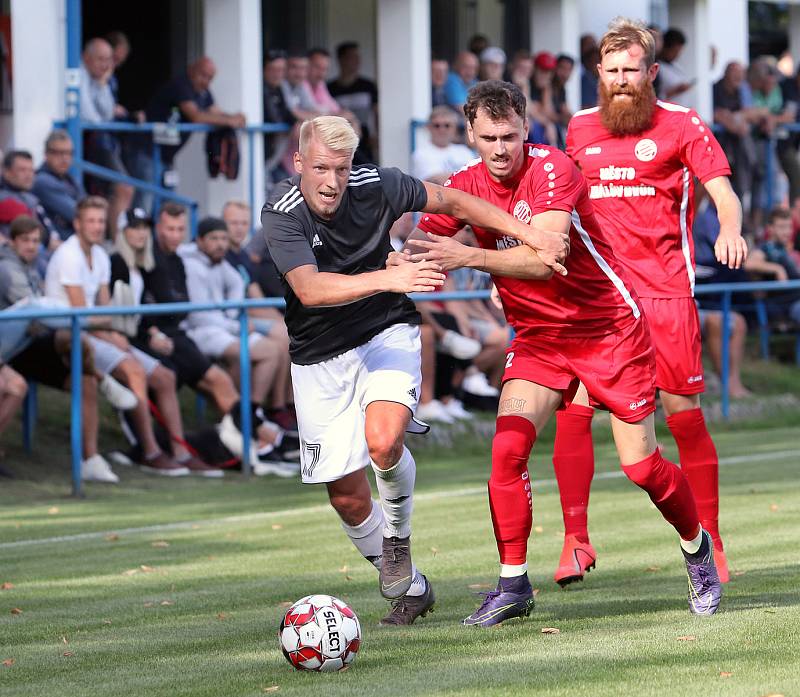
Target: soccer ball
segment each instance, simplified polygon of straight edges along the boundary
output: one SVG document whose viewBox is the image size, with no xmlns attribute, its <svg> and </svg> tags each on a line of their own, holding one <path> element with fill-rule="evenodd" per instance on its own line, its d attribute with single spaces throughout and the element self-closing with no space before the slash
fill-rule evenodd
<svg viewBox="0 0 800 697">
<path fill-rule="evenodd" d="M 304 597 L 293 604 L 286 612 L 279 626 L 279 640 L 283 654 L 295 669 L 322 672 L 338 671 L 351 663 L 359 649 L 361 640 L 361 630 L 359 621 L 352 609 L 344 602 L 332 596 L 317 594 Z"/>
</svg>

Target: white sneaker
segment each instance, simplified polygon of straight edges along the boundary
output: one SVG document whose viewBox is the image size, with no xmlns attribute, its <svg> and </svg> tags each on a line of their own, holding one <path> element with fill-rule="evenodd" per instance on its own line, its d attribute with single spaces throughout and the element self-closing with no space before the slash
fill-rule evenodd
<svg viewBox="0 0 800 697">
<path fill-rule="evenodd" d="M 252 473 L 256 476 L 275 475 L 282 478 L 290 478 L 298 476 L 300 472 L 299 465 L 274 461 L 254 461 L 250 463 Z"/>
<path fill-rule="evenodd" d="M 130 410 L 136 407 L 138 402 L 136 395 L 126 387 L 121 384 L 109 374 L 106 374 L 98 384 L 99 390 L 110 404 L 117 409 L 125 411 Z"/>
<path fill-rule="evenodd" d="M 81 477 L 83 481 L 92 481 L 110 483 L 117 483 L 120 481 L 118 476 L 112 471 L 110 465 L 101 454 L 96 454 L 82 461 L 81 466 Z"/>
<path fill-rule="evenodd" d="M 449 401 L 442 403 L 448 414 L 458 420 L 471 420 L 474 418 L 473 414 L 465 410 L 461 401 L 454 398 Z"/>
<path fill-rule="evenodd" d="M 464 391 L 477 396 L 491 397 L 495 397 L 499 396 L 499 390 L 489 384 L 486 375 L 482 372 L 478 371 L 466 376 L 463 380 L 461 386 Z"/>
<path fill-rule="evenodd" d="M 420 419 L 426 422 L 432 421 L 451 424 L 455 422 L 454 416 L 450 414 L 445 406 L 438 399 L 434 399 L 426 403 L 417 405 L 415 416 Z"/>
<path fill-rule="evenodd" d="M 437 350 L 452 356 L 457 359 L 468 360 L 473 358 L 479 354 L 481 350 L 481 344 L 477 340 L 469 338 L 451 330 L 447 330 L 437 345 Z"/>
<path fill-rule="evenodd" d="M 241 457 L 243 452 L 243 440 L 242 435 L 230 414 L 226 414 L 217 426 L 219 437 L 223 444 L 237 457 Z M 250 446 L 249 461 L 252 463 L 258 459 L 257 446 L 257 437 L 254 429 L 251 440 Z"/>
</svg>

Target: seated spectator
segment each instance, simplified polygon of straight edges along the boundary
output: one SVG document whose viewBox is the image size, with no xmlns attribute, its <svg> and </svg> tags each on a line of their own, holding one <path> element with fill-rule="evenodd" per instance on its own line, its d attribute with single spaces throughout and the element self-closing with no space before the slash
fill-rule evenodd
<svg viewBox="0 0 800 697">
<path fill-rule="evenodd" d="M 211 58 L 204 56 L 189 65 L 185 72 L 157 90 L 151 99 L 145 111 L 147 122 L 195 123 L 221 127 L 239 128 L 246 124 L 245 114 L 224 112 L 216 103 L 209 89 L 216 74 L 216 67 Z M 165 185 L 168 181 L 172 189 L 177 183 L 177 178 L 173 170 L 175 156 L 188 140 L 191 133 L 180 133 L 177 143 L 161 145 L 162 164 L 165 172 Z M 152 182 L 152 144 L 149 140 L 143 145 L 137 158 L 137 177 Z M 149 208 L 144 202 L 139 202 L 140 207 Z"/>
<path fill-rule="evenodd" d="M 691 89 L 696 80 L 690 79 L 683 70 L 676 62 L 680 56 L 686 44 L 686 35 L 677 28 L 669 28 L 663 35 L 663 43 L 661 51 L 657 56 L 657 61 L 659 65 L 660 85 L 660 90 L 657 94 L 658 98 L 670 102 L 674 101 L 686 92 Z"/>
<path fill-rule="evenodd" d="M 449 65 L 447 60 L 442 58 L 433 58 L 431 61 L 431 69 L 432 107 L 447 105 L 447 101 L 445 87 L 449 71 Z"/>
<path fill-rule="evenodd" d="M 208 217 L 200 221 L 196 243 L 184 245 L 178 250 L 186 270 L 186 279 L 190 302 L 198 303 L 215 303 L 244 299 L 244 283 L 242 277 L 225 258 L 229 246 L 227 226 L 223 220 Z M 223 361 L 233 376 L 236 383 L 240 380 L 240 352 L 238 311 L 205 310 L 190 312 L 184 323 L 188 335 L 209 358 Z M 285 346 L 277 343 L 255 329 L 252 321 L 248 340 L 251 364 L 251 393 L 254 404 L 263 405 L 278 375 L 285 372 L 288 359 Z"/>
<path fill-rule="evenodd" d="M 729 319 L 728 389 L 730 398 L 744 398 L 753 395 L 743 384 L 741 377 L 741 367 L 743 363 L 747 330 L 747 324 L 743 315 L 734 311 L 730 312 Z M 711 359 L 716 374 L 721 378 L 722 372 L 722 357 L 723 312 L 722 311 L 698 309 L 702 337 Z"/>
<path fill-rule="evenodd" d="M 35 266 L 41 242 L 41 228 L 37 220 L 21 215 L 11 226 L 11 242 L 7 248 L 0 248 L 0 309 L 6 310 L 17 304 L 41 296 L 41 280 Z M 11 355 L 2 356 L 24 379 L 69 392 L 71 387 L 70 352 L 70 332 L 65 330 L 53 331 L 38 323 L 29 323 L 28 328 L 29 340 L 18 347 L 19 351 Z M 98 451 L 98 431 L 99 425 L 97 403 L 98 379 L 94 366 L 92 349 L 85 337 L 82 337 L 82 453 L 82 480 L 117 483 L 118 479 L 113 473 L 108 463 Z M 121 408 L 131 408 L 136 404 L 136 398 L 122 387 L 107 375 L 104 379 L 104 392 L 114 398 L 122 395 Z"/>
<path fill-rule="evenodd" d="M 154 264 L 152 247 L 151 222 L 142 209 L 132 209 L 126 216 L 126 223 L 116 242 L 116 251 L 111 257 L 111 286 L 113 290 L 112 298 L 118 294 L 122 295 L 122 304 L 141 304 L 144 287 L 143 274 L 153 270 Z M 139 319 L 135 316 L 129 316 L 125 318 L 130 322 L 129 336 L 139 338 L 131 343 L 158 360 L 177 376 L 172 359 L 176 346 L 172 339 L 151 326 L 144 337 L 139 335 Z M 182 426 L 180 421 L 174 421 L 174 414 L 179 412 L 172 411 L 164 415 L 164 426 L 172 436 L 172 455 L 176 462 L 190 469 L 193 473 L 207 477 L 223 477 L 222 470 L 210 467 L 187 448 L 181 434 Z"/>
<path fill-rule="evenodd" d="M 229 374 L 207 358 L 181 327 L 187 315 L 181 314 L 143 316 L 140 326 L 140 337 L 162 332 L 171 340 L 175 349 L 169 357 L 169 364 L 175 371 L 179 381 L 210 397 L 222 416 L 218 429 L 220 438 L 229 450 L 238 456 L 242 455 L 242 438 L 240 430 L 240 403 L 239 394 Z M 157 219 L 155 241 L 153 247 L 154 269 L 142 273 L 144 284 L 144 300 L 149 303 L 165 303 L 186 302 L 190 300 L 187 285 L 186 268 L 177 251 L 187 238 L 187 213 L 184 207 L 173 202 L 165 202 Z M 287 455 L 291 450 L 289 441 L 284 442 L 282 431 L 259 416 L 260 405 L 252 403 L 253 428 L 258 440 L 250 455 L 250 464 L 259 463 L 255 474 L 286 474 L 285 463 L 296 461 Z"/>
<path fill-rule="evenodd" d="M 305 54 L 296 53 L 290 55 L 287 61 L 286 76 L 281 84 L 284 100 L 294 120 L 294 124 L 289 136 L 289 141 L 281 164 L 284 171 L 289 173 L 294 171 L 293 156 L 298 149 L 300 124 L 321 114 L 308 86 L 309 60 Z"/>
<path fill-rule="evenodd" d="M 480 53 L 479 80 L 502 80 L 506 65 L 507 59 L 505 52 L 501 48 L 494 46 L 489 46 Z"/>
<path fill-rule="evenodd" d="M 31 217 L 31 210 L 17 198 L 10 198 L 0 199 L 0 248 L 8 243 L 10 239 L 10 226 L 18 217 L 23 216 Z M 46 259 L 42 266 L 43 269 L 46 264 Z"/>
<path fill-rule="evenodd" d="M 290 377 L 289 338 L 283 315 L 278 308 L 252 308 L 249 313 L 254 323 L 254 328 L 279 345 L 279 352 L 286 357 L 285 366 L 277 372 L 274 385 L 270 395 L 270 406 L 266 411 L 267 417 L 290 433 L 295 434 L 297 430 L 296 420 L 287 406 L 287 401 L 293 401 Z M 247 282 L 245 294 L 248 299 L 257 299 L 266 297 L 256 279 L 256 265 L 246 248 L 249 241 L 250 220 L 251 214 L 250 208 L 244 201 L 227 201 L 222 210 L 222 218 L 227 227 L 229 235 L 229 247 L 225 257 L 226 261 L 232 265 Z"/>
<path fill-rule="evenodd" d="M 745 204 L 749 203 L 752 186 L 752 171 L 757 161 L 756 147 L 751 134 L 751 126 L 758 118 L 756 110 L 746 107 L 743 99 L 742 88 L 745 81 L 745 68 L 740 62 L 732 61 L 726 67 L 722 78 L 713 85 L 714 122 L 724 129 L 717 137 L 727 157 L 732 170 L 731 183 L 736 193 Z"/>
<path fill-rule="evenodd" d="M 325 48 L 313 48 L 307 52 L 308 64 L 307 86 L 315 105 L 316 111 L 325 114 L 338 114 L 342 111 L 339 103 L 331 96 L 326 83 L 330 67 L 330 54 Z"/>
<path fill-rule="evenodd" d="M 412 155 L 412 173 L 420 179 L 429 181 L 442 185 L 452 173 L 458 170 L 476 157 L 475 153 L 466 146 L 462 144 L 454 142 L 457 134 L 458 119 L 455 113 L 448 106 L 439 106 L 432 110 L 427 127 L 430 134 L 430 143 L 424 143 L 419 145 Z"/>
<path fill-rule="evenodd" d="M 359 123 L 362 136 L 356 151 L 361 162 L 375 162 L 378 158 L 377 108 L 378 104 L 378 93 L 376 84 L 371 80 L 359 74 L 361 62 L 359 44 L 350 40 L 339 45 L 336 52 L 339 69 L 338 77 L 328 83 L 329 92 L 342 108 L 354 114 Z"/>
<path fill-rule="evenodd" d="M 264 123 L 292 126 L 296 120 L 287 103 L 283 85 L 286 75 L 287 65 L 286 52 L 278 50 L 270 50 L 267 54 L 264 66 L 263 103 Z M 265 136 L 265 165 L 268 181 L 271 184 L 286 178 L 293 169 L 287 170 L 282 163 L 285 156 L 289 151 L 290 138 L 288 133 L 269 134 Z"/>
<path fill-rule="evenodd" d="M 777 207 L 771 211 L 768 217 L 766 229 L 766 240 L 750 252 L 744 264 L 745 270 L 768 280 L 784 281 L 800 279 L 800 265 L 791 244 L 793 234 L 791 212 L 784 207 Z M 767 298 L 770 306 L 780 306 L 779 319 L 788 319 L 800 325 L 800 290 L 781 294 L 772 294 Z"/>
<path fill-rule="evenodd" d="M 11 368 L 0 361 L 0 437 L 2 435 L 14 417 L 19 411 L 27 393 L 27 384 L 24 378 Z M 0 477 L 13 478 L 13 473 L 5 467 L 2 461 L 2 451 L 0 451 Z"/>
<path fill-rule="evenodd" d="M 48 250 L 52 251 L 58 246 L 60 239 L 53 224 L 37 196 L 32 191 L 34 184 L 34 175 L 33 158 L 29 152 L 20 150 L 11 150 L 3 157 L 2 176 L 0 183 L 0 205 L 9 198 L 24 206 L 24 210 L 18 206 L 14 206 L 6 217 L 9 223 L 13 221 L 15 210 L 17 215 L 21 213 L 27 214 L 37 219 L 42 224 L 43 238 L 43 243 Z"/>
<path fill-rule="evenodd" d="M 445 86 L 445 95 L 447 104 L 459 114 L 463 114 L 463 107 L 466 101 L 469 89 L 476 83 L 479 69 L 479 58 L 470 51 L 462 51 L 457 55 L 447 79 Z"/>
<path fill-rule="evenodd" d="M 80 116 L 83 121 L 94 124 L 113 121 L 118 111 L 113 92 L 109 82 L 113 72 L 112 46 L 102 38 L 94 38 L 87 43 L 84 49 L 80 71 Z M 100 131 L 86 131 L 84 135 L 84 155 L 87 160 L 126 176 L 127 170 L 122 160 L 119 140 L 111 133 Z M 103 182 L 91 181 L 91 188 L 94 193 L 110 194 L 109 221 L 112 240 L 116 234 L 119 215 L 131 205 L 134 191 L 130 184 L 114 183 L 108 186 Z"/>
<path fill-rule="evenodd" d="M 534 142 L 541 142 L 553 145 L 559 145 L 558 125 L 560 116 L 555 107 L 552 79 L 556 68 L 556 57 L 550 52 L 539 52 L 534 58 L 534 68 L 531 80 L 530 99 L 528 106 L 528 113 L 532 121 L 530 139 Z"/>
<path fill-rule="evenodd" d="M 32 192 L 39 200 L 44 211 L 52 223 L 62 241 L 75 232 L 72 225 L 77 204 L 86 194 L 82 183 L 74 179 L 69 172 L 72 164 L 74 150 L 70 135 L 65 130 L 55 129 L 48 137 L 45 143 L 45 161 L 37 171 L 33 185 Z"/>
<path fill-rule="evenodd" d="M 528 50 L 522 49 L 515 52 L 509 67 L 507 80 L 513 83 L 522 91 L 526 98 L 526 102 L 530 103 L 531 85 L 531 80 L 533 73 L 533 58 Z"/>
<path fill-rule="evenodd" d="M 110 373 L 130 388 L 137 397 L 137 404 L 130 414 L 143 452 L 142 465 L 147 471 L 168 476 L 188 475 L 191 471 L 162 452 L 156 440 L 148 407 L 148 388 L 154 392 L 156 404 L 168 423 L 176 425 L 174 435 L 182 437 L 181 419 L 176 395 L 174 374 L 151 356 L 132 346 L 124 335 L 111 329 L 111 323 L 107 318 L 95 317 L 90 320 L 91 342 L 97 367 L 102 373 Z M 90 196 L 78 203 L 74 223 L 75 233 L 57 249 L 49 263 L 45 280 L 46 295 L 74 307 L 91 307 L 109 305 L 110 259 L 101 244 L 105 230 L 108 205 L 104 199 Z M 109 479 L 117 477 L 109 470 Z"/>
<path fill-rule="evenodd" d="M 596 44 L 588 47 L 581 52 L 581 109 L 591 108 L 597 106 L 598 98 L 598 68 L 600 61 L 599 49 Z"/>
<path fill-rule="evenodd" d="M 119 90 L 119 83 L 117 72 L 126 61 L 130 55 L 131 49 L 130 41 L 124 33 L 120 31 L 112 31 L 105 36 L 105 40 L 108 42 L 112 49 L 112 73 L 109 79 L 109 83 L 116 105 L 116 116 L 127 116 L 127 110 L 120 105 Z"/>
</svg>

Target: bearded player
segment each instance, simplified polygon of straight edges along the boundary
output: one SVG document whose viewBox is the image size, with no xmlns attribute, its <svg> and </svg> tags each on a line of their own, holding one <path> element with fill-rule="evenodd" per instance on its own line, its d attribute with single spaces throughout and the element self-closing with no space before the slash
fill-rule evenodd
<svg viewBox="0 0 800 697">
<path fill-rule="evenodd" d="M 656 358 L 656 381 L 669 428 L 677 444 L 680 463 L 694 495 L 703 528 L 711 533 L 720 580 L 727 582 L 729 575 L 718 525 L 718 456 L 700 408 L 699 396 L 704 390 L 700 327 L 693 293 L 695 276 L 691 228 L 693 216 L 693 177 L 697 177 L 706 187 L 718 211 L 720 233 L 715 246 L 717 259 L 731 268 L 740 268 L 748 251 L 741 233 L 741 205 L 729 182 L 730 166 L 714 135 L 692 109 L 656 100 L 652 84 L 658 72 L 652 35 L 643 24 L 621 18 L 613 21 L 600 43 L 599 106 L 576 113 L 569 125 L 566 151 L 582 171 L 588 183 L 594 210 L 602 229 L 637 292 L 650 327 Z M 594 565 L 596 555 L 588 537 L 587 512 L 590 485 L 594 470 L 591 422 L 593 412 L 583 389 L 568 410 L 558 414 L 553 461 L 560 491 L 566 538 L 554 579 L 562 585 L 582 579 L 585 571 Z"/>
<path fill-rule="evenodd" d="M 702 529 L 688 482 L 679 468 L 662 457 L 654 432 L 655 362 L 650 338 L 640 303 L 593 214 L 586 182 L 570 159 L 555 148 L 527 144 L 526 99 L 514 84 L 487 80 L 470 89 L 465 109 L 468 136 L 482 157 L 451 176 L 444 186 L 470 193 L 512 213 L 535 230 L 562 232 L 570 236 L 570 253 L 565 262 L 567 275 L 554 275 L 527 243 L 527 235 L 499 237 L 480 227 L 473 226 L 480 248 L 465 247 L 451 238 L 463 224 L 448 214 L 426 214 L 408 242 L 425 248 L 424 253 L 395 255 L 392 264 L 420 260 L 435 261 L 446 269 L 472 267 L 491 273 L 515 337 L 508 351 L 493 444 L 491 473 L 488 484 L 490 509 L 500 560 L 500 576 L 496 589 L 486 594 L 483 604 L 463 622 L 468 625 L 489 626 L 530 613 L 534 598 L 527 574 L 527 543 L 532 523 L 531 490 L 527 464 L 533 444 L 554 410 L 571 401 L 580 380 L 586 385 L 592 404 L 610 411 L 613 433 L 624 473 L 648 494 L 662 515 L 678 532 L 689 576 L 689 607 L 694 614 L 714 614 L 722 597 L 708 534 Z"/>
</svg>

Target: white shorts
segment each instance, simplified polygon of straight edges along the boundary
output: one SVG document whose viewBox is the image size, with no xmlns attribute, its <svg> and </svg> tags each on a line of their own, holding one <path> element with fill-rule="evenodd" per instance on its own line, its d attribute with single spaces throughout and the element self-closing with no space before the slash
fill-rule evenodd
<svg viewBox="0 0 800 697">
<path fill-rule="evenodd" d="M 109 374 L 126 358 L 133 358 L 142 365 L 147 376 L 151 375 L 156 368 L 160 365 L 160 361 L 135 347 L 131 346 L 128 352 L 124 351 L 111 343 L 89 334 L 90 342 L 93 350 L 95 367 L 103 375 Z"/>
<path fill-rule="evenodd" d="M 228 348 L 239 340 L 238 334 L 234 334 L 221 327 L 214 325 L 208 325 L 209 326 L 196 327 L 187 331 L 187 335 L 192 339 L 204 355 L 210 358 L 215 359 L 221 358 Z M 262 334 L 255 332 L 251 332 L 249 336 L 248 346 L 252 349 L 254 345 L 264 338 Z"/>
<path fill-rule="evenodd" d="M 291 369 L 301 447 L 302 479 L 304 483 L 323 483 L 337 480 L 371 464 L 365 435 L 365 414 L 367 406 L 374 401 L 396 402 L 407 407 L 413 414 L 416 410 L 421 383 L 420 351 L 421 347 L 419 326 L 397 324 L 386 329 L 364 344 L 333 358 L 311 365 L 292 364 Z M 409 432 L 426 432 L 427 426 L 411 421 Z"/>
</svg>

